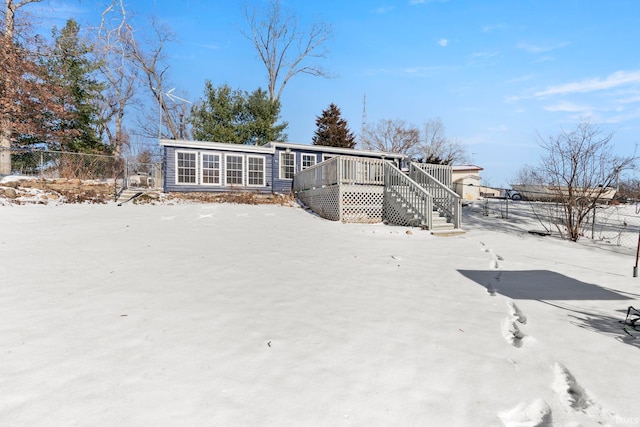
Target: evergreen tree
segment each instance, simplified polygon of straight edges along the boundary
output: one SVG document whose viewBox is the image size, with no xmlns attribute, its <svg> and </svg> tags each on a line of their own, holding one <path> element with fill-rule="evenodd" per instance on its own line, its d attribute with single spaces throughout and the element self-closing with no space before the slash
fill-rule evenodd
<svg viewBox="0 0 640 427">
<path fill-rule="evenodd" d="M 251 93 L 237 89 L 233 90 L 227 84 L 215 88 L 209 80 L 205 84 L 205 97 L 193 106 L 190 115 L 189 120 L 193 127 L 192 132 L 194 139 L 199 140 L 230 143 L 263 145 L 271 141 L 283 141 L 287 136 L 283 133 L 288 124 L 286 122 L 275 124 L 279 117 L 280 109 L 280 101 L 271 101 L 265 91 L 258 89 Z"/>
<path fill-rule="evenodd" d="M 80 27 L 76 20 L 70 19 L 62 30 L 53 29 L 54 47 L 44 64 L 48 69 L 50 80 L 59 86 L 67 89 L 68 94 L 65 100 L 65 109 L 72 114 L 70 118 L 58 118 L 57 127 L 63 131 L 68 131 L 66 136 L 59 141 L 59 149 L 75 152 L 107 152 L 108 148 L 100 139 L 98 130 L 99 126 L 99 114 L 97 101 L 101 95 L 104 86 L 96 79 L 95 74 L 100 64 L 90 58 L 92 47 L 84 43 L 79 37 Z"/>
<path fill-rule="evenodd" d="M 335 104 L 331 103 L 329 107 L 323 111 L 321 116 L 317 117 L 316 122 L 317 127 L 312 140 L 313 145 L 318 145 L 348 148 L 354 148 L 356 144 L 355 137 L 352 132 L 348 129 L 347 122 L 341 116 L 340 110 Z"/>
<path fill-rule="evenodd" d="M 284 132 L 288 125 L 287 121 L 279 124 L 275 124 L 279 117 L 281 105 L 279 100 L 271 100 L 267 92 L 259 88 L 247 96 L 246 101 L 246 111 L 247 117 L 245 123 L 247 134 L 245 138 L 257 145 L 263 145 L 272 141 L 282 141 L 286 140 L 287 136 Z"/>
</svg>

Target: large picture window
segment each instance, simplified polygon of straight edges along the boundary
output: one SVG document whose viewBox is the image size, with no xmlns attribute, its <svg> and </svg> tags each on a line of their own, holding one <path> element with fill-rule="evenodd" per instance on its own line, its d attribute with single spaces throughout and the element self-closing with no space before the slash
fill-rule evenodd
<svg viewBox="0 0 640 427">
<path fill-rule="evenodd" d="M 280 179 L 293 179 L 295 172 L 295 153 L 280 152 Z"/>
<path fill-rule="evenodd" d="M 316 163 L 316 155 L 314 154 L 302 154 L 302 161 L 301 170 L 303 170 L 310 167 L 315 165 Z"/>
<path fill-rule="evenodd" d="M 176 152 L 176 182 L 179 184 L 196 184 L 197 168 L 197 153 L 193 152 Z"/>
<path fill-rule="evenodd" d="M 248 186 L 265 186 L 265 161 L 264 157 L 252 156 L 247 156 Z"/>
<path fill-rule="evenodd" d="M 226 185 L 243 185 L 243 156 L 233 155 L 226 155 Z"/>
<path fill-rule="evenodd" d="M 202 154 L 202 184 L 212 184 L 217 185 L 221 184 L 220 154 Z"/>
</svg>

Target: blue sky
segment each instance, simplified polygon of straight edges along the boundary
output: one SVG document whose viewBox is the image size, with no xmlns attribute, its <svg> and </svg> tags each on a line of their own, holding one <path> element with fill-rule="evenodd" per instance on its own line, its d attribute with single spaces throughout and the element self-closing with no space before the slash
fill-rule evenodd
<svg viewBox="0 0 640 427">
<path fill-rule="evenodd" d="M 329 55 L 320 63 L 335 76 L 329 79 L 300 75 L 289 82 L 282 96 L 282 119 L 289 123 L 288 133 L 290 142 L 309 144 L 315 129 L 315 118 L 331 103 L 336 103 L 354 133 L 360 134 L 365 94 L 367 123 L 373 123 L 381 119 L 400 119 L 418 126 L 437 116 L 444 122 L 447 136 L 465 145 L 473 163 L 484 168 L 482 176 L 488 185 L 508 186 L 524 163 L 535 164 L 540 154 L 536 134 L 545 136 L 570 129 L 587 116 L 605 131 L 615 131 L 614 143 L 619 154 L 631 155 L 640 139 L 640 57 L 638 53 L 640 2 L 636 0 L 445 0 L 281 0 L 284 7 L 298 14 L 303 26 L 317 17 L 332 25 L 334 36 L 326 45 Z M 266 86 L 266 73 L 249 41 L 238 30 L 244 26 L 241 1 L 173 0 L 137 0 L 128 7 L 137 14 L 135 21 L 143 26 L 145 16 L 157 16 L 172 27 L 179 41 L 168 49 L 171 83 L 178 93 L 195 102 L 203 93 L 205 80 L 249 91 Z M 94 22 L 104 1 L 64 1 L 49 2 L 57 17 L 67 12 L 82 24 Z M 251 0 L 252 5 L 264 0 Z"/>
</svg>

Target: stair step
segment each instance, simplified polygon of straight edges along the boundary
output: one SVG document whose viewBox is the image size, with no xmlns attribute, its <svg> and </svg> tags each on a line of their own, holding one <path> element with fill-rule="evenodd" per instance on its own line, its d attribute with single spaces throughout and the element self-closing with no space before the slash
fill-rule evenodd
<svg viewBox="0 0 640 427">
<path fill-rule="evenodd" d="M 119 205 L 127 202 L 133 198 L 140 194 L 143 194 L 144 192 L 137 190 L 125 189 L 119 196 L 116 201 Z"/>
<path fill-rule="evenodd" d="M 454 236 L 464 234 L 467 232 L 461 229 L 452 229 L 450 230 L 431 230 L 431 234 L 435 236 L 445 237 L 448 236 Z"/>
</svg>

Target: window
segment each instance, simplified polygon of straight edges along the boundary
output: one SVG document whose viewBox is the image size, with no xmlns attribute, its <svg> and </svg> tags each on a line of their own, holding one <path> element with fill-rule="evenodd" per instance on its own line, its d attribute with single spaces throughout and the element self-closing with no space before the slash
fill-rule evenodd
<svg viewBox="0 0 640 427">
<path fill-rule="evenodd" d="M 295 172 L 295 154 L 286 152 L 280 152 L 280 179 L 293 179 Z"/>
<path fill-rule="evenodd" d="M 243 156 L 231 155 L 226 155 L 226 185 L 243 185 Z"/>
<path fill-rule="evenodd" d="M 203 184 L 213 184 L 218 185 L 221 183 L 220 168 L 220 154 L 202 154 L 202 175 L 201 179 Z"/>
<path fill-rule="evenodd" d="M 248 181 L 247 186 L 265 186 L 265 161 L 264 157 L 252 156 L 248 156 L 247 159 Z"/>
<path fill-rule="evenodd" d="M 322 161 L 325 161 L 331 158 L 333 158 L 337 156 L 334 154 L 324 154 L 323 152 L 322 157 Z"/>
<path fill-rule="evenodd" d="M 302 165 L 301 169 L 303 170 L 316 164 L 316 156 L 313 154 L 302 154 Z"/>
<path fill-rule="evenodd" d="M 197 158 L 197 153 L 193 152 L 176 152 L 176 182 L 179 184 L 196 184 Z"/>
</svg>

